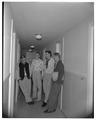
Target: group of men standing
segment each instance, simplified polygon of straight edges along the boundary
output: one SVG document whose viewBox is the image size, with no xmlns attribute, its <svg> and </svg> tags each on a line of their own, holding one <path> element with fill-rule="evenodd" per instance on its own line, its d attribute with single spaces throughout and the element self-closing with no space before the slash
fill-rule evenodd
<svg viewBox="0 0 96 120">
<path fill-rule="evenodd" d="M 40 59 L 40 54 L 37 52 L 36 51 L 35 59 L 33 59 L 31 64 L 30 65 L 27 61 L 26 63 L 26 58 L 24 56 L 22 57 L 20 62 L 19 65 L 19 72 L 18 77 L 19 77 L 18 81 L 19 79 L 19 84 L 22 91 L 24 95 L 26 103 L 30 104 L 34 104 L 34 101 L 39 101 L 41 100 L 42 92 L 42 79 L 43 81 L 43 91 L 45 95 L 44 100 L 42 106 L 46 106 L 47 104 L 48 99 L 51 87 L 51 83 L 52 73 L 54 69 L 54 65 L 55 63 L 53 57 L 52 59 L 52 55 L 51 51 L 46 51 L 45 54 L 45 60 Z M 31 89 L 32 91 L 32 97 L 31 94 Z M 31 83 L 33 82 L 33 87 Z M 32 90 L 31 88 L 32 86 Z"/>
</svg>

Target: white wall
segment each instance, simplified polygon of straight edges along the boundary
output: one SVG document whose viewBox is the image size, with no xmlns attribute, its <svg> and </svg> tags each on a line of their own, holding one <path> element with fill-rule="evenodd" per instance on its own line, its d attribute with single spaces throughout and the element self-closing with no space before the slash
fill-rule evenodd
<svg viewBox="0 0 96 120">
<path fill-rule="evenodd" d="M 88 66 L 88 59 L 87 61 L 88 57 L 88 23 L 86 22 L 84 23 L 83 23 L 78 26 L 77 26 L 70 31 L 65 34 L 64 37 L 65 41 L 64 54 L 65 56 L 64 57 L 65 69 L 66 71 L 75 73 L 80 74 L 84 74 L 86 77 L 87 73 Z"/>
<path fill-rule="evenodd" d="M 91 22 L 90 19 L 85 19 L 87 20 L 83 22 L 76 26 L 72 29 L 65 33 L 64 36 L 65 43 L 64 44 L 64 57 L 65 75 L 64 87 L 63 98 L 63 111 L 67 116 L 72 117 L 81 117 L 88 114 L 87 112 L 88 106 L 87 108 L 88 94 L 88 88 L 89 90 L 88 81 L 88 51 L 89 33 L 89 23 Z"/>
<path fill-rule="evenodd" d="M 81 23 L 75 26 L 68 31 L 64 33 L 64 58 L 65 76 L 64 84 L 63 99 L 63 111 L 67 117 L 81 117 L 85 115 L 87 115 L 87 111 L 88 107 L 87 108 L 88 88 L 88 81 L 87 77 L 88 73 L 88 49 L 89 31 L 89 25 L 91 21 L 92 23 L 92 19 L 89 18 L 87 19 Z M 56 48 L 56 43 L 54 42 L 46 47 L 54 52 Z M 61 42 L 60 40 L 61 44 L 62 44 L 62 39 Z"/>
</svg>

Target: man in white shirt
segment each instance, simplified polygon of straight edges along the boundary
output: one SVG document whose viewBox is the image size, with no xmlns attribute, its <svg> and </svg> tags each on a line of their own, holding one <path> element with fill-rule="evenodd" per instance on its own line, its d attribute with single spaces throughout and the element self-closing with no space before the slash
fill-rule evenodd
<svg viewBox="0 0 96 120">
<path fill-rule="evenodd" d="M 53 57 L 52 59 L 52 55 L 51 51 L 45 51 L 46 64 L 45 67 L 46 65 L 43 75 L 43 88 L 45 95 L 45 99 L 42 105 L 42 107 L 46 106 L 47 104 L 48 99 L 50 91 L 51 85 L 51 81 L 52 75 L 54 68 L 54 62 L 55 64 Z"/>
<path fill-rule="evenodd" d="M 41 82 L 42 78 L 43 64 L 43 62 L 40 58 L 40 54 L 38 53 L 36 53 L 36 57 L 37 58 L 33 59 L 31 66 L 31 73 L 33 81 L 33 99 L 36 98 L 37 98 L 37 101 L 40 101 L 41 99 L 41 94 L 42 86 Z M 38 90 L 38 91 L 37 92 L 37 90 Z M 36 95 L 37 95 L 37 96 L 36 97 Z"/>
</svg>

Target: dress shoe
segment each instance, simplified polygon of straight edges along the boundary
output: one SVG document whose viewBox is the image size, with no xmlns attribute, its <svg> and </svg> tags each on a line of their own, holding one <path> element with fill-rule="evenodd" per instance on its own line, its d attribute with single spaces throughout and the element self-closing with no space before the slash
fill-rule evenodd
<svg viewBox="0 0 96 120">
<path fill-rule="evenodd" d="M 52 113 L 56 111 L 57 110 L 51 110 L 53 111 L 48 111 L 48 113 Z"/>
<path fill-rule="evenodd" d="M 30 101 L 32 102 L 28 102 L 29 105 L 34 104 L 34 101 Z"/>
<path fill-rule="evenodd" d="M 52 113 L 56 111 L 57 110 L 48 111 L 48 109 L 43 112 L 45 113 Z"/>
<path fill-rule="evenodd" d="M 48 109 L 47 109 L 43 112 L 46 113 L 48 112 Z"/>
<path fill-rule="evenodd" d="M 46 102 L 43 102 L 42 107 L 44 107 L 48 104 Z"/>
</svg>

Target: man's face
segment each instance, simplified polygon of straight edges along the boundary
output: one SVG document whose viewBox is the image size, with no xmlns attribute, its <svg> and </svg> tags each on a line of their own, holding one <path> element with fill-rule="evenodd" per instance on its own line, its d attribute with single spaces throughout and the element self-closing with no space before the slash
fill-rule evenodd
<svg viewBox="0 0 96 120">
<path fill-rule="evenodd" d="M 53 57 L 56 63 L 58 60 L 58 56 L 56 56 L 54 55 Z"/>
<path fill-rule="evenodd" d="M 50 54 L 46 52 L 45 54 L 45 58 L 50 59 Z"/>
<path fill-rule="evenodd" d="M 32 61 L 30 57 L 29 59 L 29 63 L 33 62 Z"/>
<path fill-rule="evenodd" d="M 26 58 L 22 58 L 22 63 L 25 63 L 26 62 Z"/>
<path fill-rule="evenodd" d="M 40 57 L 40 56 L 37 52 L 36 54 L 36 59 L 39 59 Z"/>
</svg>

